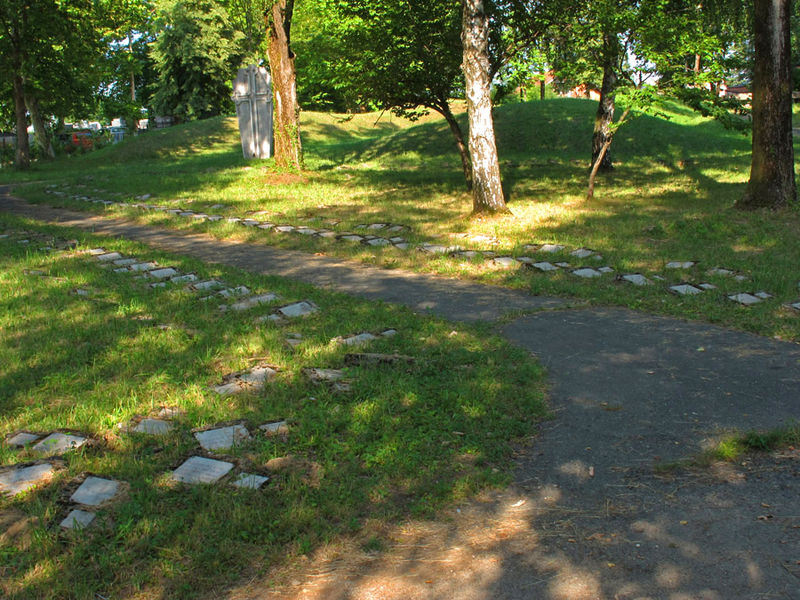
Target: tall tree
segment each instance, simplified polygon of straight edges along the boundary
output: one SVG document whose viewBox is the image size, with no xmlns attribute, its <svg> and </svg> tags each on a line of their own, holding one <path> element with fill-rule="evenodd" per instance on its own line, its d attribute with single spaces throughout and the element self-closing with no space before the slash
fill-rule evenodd
<svg viewBox="0 0 800 600">
<path fill-rule="evenodd" d="M 346 80 L 362 105 L 371 105 L 413 120 L 421 116 L 428 109 L 436 111 L 444 117 L 453 135 L 460 156 L 467 189 L 471 189 L 472 170 L 468 149 L 461 127 L 452 110 L 450 100 L 455 90 L 463 86 L 461 63 L 463 58 L 460 46 L 461 8 L 449 0 L 349 0 L 340 3 L 339 36 L 346 50 L 337 62 L 338 76 Z"/>
<path fill-rule="evenodd" d="M 272 82 L 274 109 L 274 153 L 276 166 L 301 169 L 303 165 L 303 157 L 300 133 L 299 106 L 297 95 L 295 56 L 291 44 L 291 29 L 294 7 L 294 0 L 276 0 L 265 16 L 268 35 L 268 58 Z"/>
<path fill-rule="evenodd" d="M 797 202 L 793 152 L 791 91 L 792 87 L 790 31 L 791 0 L 755 0 L 753 21 L 755 54 L 753 77 L 753 102 L 752 117 L 753 125 L 751 171 L 745 195 L 736 203 L 736 207 L 742 209 L 770 208 L 779 209 Z"/>
<path fill-rule="evenodd" d="M 472 179 L 473 213 L 497 213 L 508 212 L 502 187 L 492 114 L 489 48 L 490 22 L 484 0 L 462 0 L 462 30 L 461 34 L 463 54 L 462 68 L 464 73 L 469 123 L 469 147 L 472 163 Z"/>
<path fill-rule="evenodd" d="M 227 12 L 219 3 L 213 0 L 166 0 L 162 10 L 163 29 L 155 44 L 153 50 L 158 77 L 157 88 L 153 100 L 154 108 L 162 114 L 188 119 L 205 118 L 232 111 L 233 105 L 230 97 L 232 92 L 230 81 L 242 59 L 244 35 L 231 26 Z"/>
</svg>

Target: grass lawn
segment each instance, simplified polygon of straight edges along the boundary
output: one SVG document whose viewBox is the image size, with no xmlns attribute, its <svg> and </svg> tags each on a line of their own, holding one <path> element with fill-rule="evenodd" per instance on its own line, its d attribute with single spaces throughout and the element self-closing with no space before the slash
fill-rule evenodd
<svg viewBox="0 0 800 600">
<path fill-rule="evenodd" d="M 445 122 L 431 115 L 414 124 L 386 114 L 338 115 L 304 112 L 302 125 L 308 170 L 298 174 L 273 172 L 270 162 L 244 162 L 241 155 L 234 118 L 220 118 L 151 133 L 87 155 L 38 166 L 28 174 L 3 173 L 1 179 L 32 182 L 15 189 L 22 197 L 88 210 L 104 210 L 167 227 L 203 230 L 220 237 L 237 238 L 357 259 L 390 267 L 401 267 L 526 289 L 533 293 L 571 296 L 599 304 L 621 305 L 657 313 L 700 319 L 790 340 L 800 341 L 800 312 L 785 306 L 800 299 L 800 216 L 795 208 L 781 213 L 740 213 L 731 207 L 742 193 L 749 173 L 749 138 L 701 117 L 681 106 L 666 102 L 655 115 L 642 115 L 621 130 L 613 148 L 616 171 L 600 178 L 594 201 L 584 202 L 588 153 L 595 103 L 583 100 L 552 99 L 504 105 L 495 110 L 499 149 L 511 216 L 489 219 L 470 219 L 471 200 L 463 185 L 459 160 Z M 562 270 L 555 274 L 492 267 L 489 262 L 295 236 L 280 236 L 223 222 L 199 223 L 135 209 L 103 209 L 94 204 L 46 195 L 44 186 L 54 184 L 63 192 L 134 202 L 137 195 L 152 194 L 151 203 L 238 216 L 265 210 L 260 219 L 299 225 L 321 226 L 334 220 L 338 231 L 352 230 L 357 224 L 382 221 L 408 225 L 411 231 L 403 234 L 412 243 L 428 242 L 516 256 L 527 254 L 526 243 L 552 243 L 566 246 L 564 253 L 536 258 L 584 266 L 567 252 L 584 246 L 602 255 L 602 263 L 616 272 L 663 276 L 655 285 L 638 288 L 609 276 L 586 282 Z M 691 297 L 677 297 L 666 288 L 682 282 L 714 284 L 718 289 Z M 748 309 L 727 299 L 731 293 L 767 291 L 774 297 Z M 746 277 L 745 282 L 707 273 L 714 267 L 724 267 Z M 690 270 L 664 270 L 670 261 L 698 261 Z"/>
<path fill-rule="evenodd" d="M 0 266 L 0 439 L 23 430 L 38 434 L 61 430 L 87 435 L 89 443 L 50 462 L 57 468 L 52 482 L 12 498 L 0 498 L 0 594 L 4 598 L 176 598 L 219 597 L 227 587 L 244 578 L 266 573 L 341 536 L 359 536 L 371 547 L 380 524 L 433 513 L 438 507 L 507 481 L 511 445 L 530 436 L 533 424 L 545 415 L 543 377 L 540 367 L 525 353 L 492 336 L 486 328 L 445 323 L 395 306 L 360 301 L 279 278 L 260 277 L 157 252 L 129 242 L 101 238 L 0 215 Z M 253 438 L 219 457 L 235 464 L 234 472 L 267 474 L 272 480 L 261 490 L 236 489 L 227 484 L 190 486 L 171 481 L 170 472 L 192 455 L 203 454 L 192 434 L 195 429 L 232 421 L 245 424 Z M 230 300 L 199 300 L 200 294 L 177 284 L 155 289 L 133 273 L 117 273 L 84 251 L 95 246 L 234 285 L 279 295 L 273 303 L 242 311 L 218 309 Z M 301 373 L 304 367 L 343 368 L 346 353 L 357 351 L 332 339 L 362 332 L 380 333 L 392 327 L 397 335 L 377 338 L 361 351 L 411 355 L 414 364 L 344 367 L 352 388 L 348 393 L 312 383 Z M 87 474 L 122 481 L 123 493 L 97 511 L 96 522 L 82 531 L 66 532 L 58 525 L 74 506 L 69 497 Z M 278 370 L 263 390 L 222 397 L 209 389 L 225 376 L 264 363 Z M 280 325 L 256 323 L 256 318 L 290 302 L 308 299 L 320 308 L 315 314 Z M 161 438 L 128 432 L 129 426 L 165 407 L 177 409 L 171 432 Z M 31 449 L 0 444 L 0 469 L 43 459 Z M 288 435 L 266 436 L 257 426 L 278 419 L 288 420 Z M 77 239 L 77 250 L 44 251 L 55 239 Z M 301 342 L 293 348 L 287 341 L 292 335 Z"/>
</svg>

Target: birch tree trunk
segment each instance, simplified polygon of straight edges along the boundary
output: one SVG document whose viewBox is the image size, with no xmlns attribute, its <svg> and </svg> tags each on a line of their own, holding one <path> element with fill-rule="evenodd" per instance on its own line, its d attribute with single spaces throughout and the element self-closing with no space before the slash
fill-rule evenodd
<svg viewBox="0 0 800 600">
<path fill-rule="evenodd" d="M 268 58 L 272 83 L 274 110 L 274 152 L 276 166 L 302 169 L 303 161 L 299 122 L 299 104 L 297 98 L 295 56 L 291 49 L 290 34 L 294 0 L 276 0 L 266 16 L 268 35 Z"/>
<path fill-rule="evenodd" d="M 483 0 L 463 0 L 462 32 L 463 58 L 462 68 L 465 76 L 467 106 L 469 122 L 469 148 L 472 164 L 472 179 L 473 213 L 491 213 L 508 212 L 503 193 L 492 116 L 490 90 L 491 78 L 488 51 L 489 21 Z"/>
<path fill-rule="evenodd" d="M 753 21 L 755 54 L 753 78 L 753 94 L 752 111 L 753 123 L 751 173 L 745 194 L 736 204 L 736 208 L 745 209 L 767 208 L 778 209 L 797 202 L 791 120 L 792 116 L 791 95 L 792 90 L 790 32 L 791 0 L 755 0 Z"/>
<path fill-rule="evenodd" d="M 606 33 L 603 43 L 603 77 L 597 111 L 595 119 L 592 141 L 592 165 L 596 164 L 602 150 L 610 138 L 611 127 L 613 123 L 615 108 L 615 95 L 618 79 L 616 72 L 616 64 L 618 57 L 618 42 Z M 599 170 L 604 173 L 613 169 L 609 143 L 599 164 Z"/>
</svg>

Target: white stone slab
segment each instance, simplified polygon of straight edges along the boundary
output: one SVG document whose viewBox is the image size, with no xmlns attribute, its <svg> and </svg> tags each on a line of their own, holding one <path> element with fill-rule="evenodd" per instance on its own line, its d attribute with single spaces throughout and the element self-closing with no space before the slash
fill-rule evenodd
<svg viewBox="0 0 800 600">
<path fill-rule="evenodd" d="M 235 394 L 243 391 L 243 387 L 235 380 L 226 383 L 213 386 L 212 389 L 218 394 L 224 396 Z"/>
<path fill-rule="evenodd" d="M 42 436 L 26 432 L 20 432 L 11 437 L 7 439 L 6 443 L 11 447 L 23 447 L 32 443 L 39 439 Z"/>
<path fill-rule="evenodd" d="M 518 262 L 512 257 L 506 256 L 501 257 L 493 258 L 492 263 L 501 267 L 507 268 L 518 265 Z"/>
<path fill-rule="evenodd" d="M 72 495 L 70 499 L 72 502 L 89 506 L 98 506 L 116 496 L 119 491 L 120 485 L 118 481 L 91 476 L 89 476 L 78 488 Z"/>
<path fill-rule="evenodd" d="M 232 223 L 239 223 L 243 220 L 241 218 L 237 217 L 227 217 L 226 220 L 227 222 Z"/>
<path fill-rule="evenodd" d="M 754 295 L 747 293 L 739 293 L 737 294 L 729 295 L 728 298 L 733 301 L 741 304 L 747 306 L 759 303 L 763 300 L 762 299 Z"/>
<path fill-rule="evenodd" d="M 396 329 L 387 329 L 381 333 L 382 336 L 387 337 L 391 337 L 395 335 L 398 333 Z"/>
<path fill-rule="evenodd" d="M 338 235 L 337 232 L 329 230 L 321 230 L 323 231 L 318 231 L 317 236 L 323 238 L 334 238 Z"/>
<path fill-rule="evenodd" d="M 137 263 L 137 259 L 131 258 L 121 258 L 123 259 L 114 260 L 113 263 L 114 265 L 122 267 L 122 266 L 126 266 Z"/>
<path fill-rule="evenodd" d="M 152 288 L 162 288 L 166 287 L 166 283 L 162 281 L 160 282 L 151 283 L 150 286 Z"/>
<path fill-rule="evenodd" d="M 125 266 L 121 267 L 120 267 L 113 269 L 113 272 L 118 273 L 123 273 L 130 272 L 130 271 L 129 267 Z"/>
<path fill-rule="evenodd" d="M 339 238 L 340 239 L 344 241 L 353 242 L 358 242 L 358 243 L 362 242 L 364 238 L 361 236 L 353 234 L 347 234 L 349 235 L 344 235 Z"/>
<path fill-rule="evenodd" d="M 794 303 L 791 303 L 789 306 L 797 310 L 800 310 L 800 301 Z"/>
<path fill-rule="evenodd" d="M 372 223 L 367 226 L 367 229 L 372 230 L 380 230 L 385 228 L 389 225 L 386 223 Z"/>
<path fill-rule="evenodd" d="M 371 246 L 386 246 L 391 245 L 391 241 L 384 238 L 377 237 L 369 240 L 366 243 Z"/>
<path fill-rule="evenodd" d="M 426 244 L 419 245 L 419 250 L 427 253 L 436 254 L 447 254 L 447 253 L 460 250 L 459 248 L 442 246 L 443 245 L 431 244 Z"/>
<path fill-rule="evenodd" d="M 587 267 L 571 271 L 573 275 L 584 278 L 594 278 L 599 277 L 603 274 L 601 272 L 592 268 Z"/>
<path fill-rule="evenodd" d="M 563 245 L 553 244 L 545 244 L 538 248 L 538 252 L 555 253 L 563 251 L 565 247 Z"/>
<path fill-rule="evenodd" d="M 129 270 L 137 272 L 146 272 L 151 271 L 157 268 L 157 262 L 147 261 L 149 262 L 143 262 L 130 265 Z"/>
<path fill-rule="evenodd" d="M 549 262 L 543 261 L 545 262 L 540 262 L 532 263 L 530 266 L 534 268 L 543 272 L 555 271 L 559 268 Z"/>
<path fill-rule="evenodd" d="M 26 467 L 16 468 L 0 473 L 0 492 L 14 496 L 28 490 L 38 484 L 47 482 L 53 474 L 54 470 L 53 466 L 48 463 L 43 463 Z"/>
<path fill-rule="evenodd" d="M 249 227 L 253 227 L 259 224 L 259 221 L 258 221 L 254 219 L 245 219 L 238 221 L 243 225 Z"/>
<path fill-rule="evenodd" d="M 733 274 L 733 271 L 725 268 L 716 267 L 714 268 L 709 270 L 709 274 L 715 275 L 728 276 Z"/>
<path fill-rule="evenodd" d="M 764 300 L 774 297 L 769 293 L 765 291 L 759 291 L 754 294 L 755 296 Z"/>
<path fill-rule="evenodd" d="M 184 211 L 178 213 L 178 216 L 185 217 L 190 217 L 194 216 L 195 213 L 192 211 Z"/>
<path fill-rule="evenodd" d="M 598 267 L 598 271 L 602 273 L 610 273 L 615 272 L 613 268 L 609 266 Z"/>
<path fill-rule="evenodd" d="M 411 246 L 412 245 L 406 242 L 398 242 L 400 243 L 395 243 L 394 246 L 395 247 L 401 250 L 406 250 L 410 248 Z"/>
<path fill-rule="evenodd" d="M 646 277 L 640 274 L 626 274 L 621 276 L 623 280 L 638 286 L 650 285 L 651 283 Z"/>
<path fill-rule="evenodd" d="M 718 288 L 714 284 L 703 282 L 705 283 L 701 283 L 696 286 L 704 290 L 713 290 Z"/>
<path fill-rule="evenodd" d="M 225 306 L 220 306 L 220 310 L 224 311 L 228 309 L 238 311 L 249 309 L 259 305 L 272 302 L 279 298 L 275 293 L 267 293 L 254 296 L 233 304 Z"/>
<path fill-rule="evenodd" d="M 589 257 L 595 253 L 593 251 L 585 248 L 580 248 L 570 252 L 570 255 L 581 259 Z"/>
<path fill-rule="evenodd" d="M 194 434 L 200 445 L 207 451 L 226 450 L 242 444 L 250 440 L 250 435 L 248 431 L 244 426 L 239 424 L 230 426 L 198 432 Z"/>
<path fill-rule="evenodd" d="M 63 528 L 68 529 L 79 530 L 88 527 L 94 520 L 96 516 L 95 513 L 76 509 L 74 509 L 68 514 L 66 518 L 61 521 L 60 526 Z"/>
<path fill-rule="evenodd" d="M 555 266 L 562 268 L 568 268 L 570 267 L 570 263 L 566 262 L 557 262 L 556 261 Z"/>
<path fill-rule="evenodd" d="M 467 250 L 469 251 L 464 251 L 458 252 L 454 255 L 461 258 L 470 259 L 476 258 L 483 255 L 476 251 Z"/>
<path fill-rule="evenodd" d="M 675 285 L 669 287 L 670 290 L 679 295 L 694 295 L 702 293 L 702 290 L 692 285 L 688 284 L 681 284 Z"/>
<path fill-rule="evenodd" d="M 337 341 L 340 345 L 351 346 L 355 346 L 365 344 L 378 338 L 374 335 L 368 332 L 364 332 L 349 337 L 341 338 Z"/>
<path fill-rule="evenodd" d="M 168 433 L 172 428 L 172 423 L 158 419 L 144 418 L 131 430 L 137 433 L 152 435 L 163 435 Z"/>
<path fill-rule="evenodd" d="M 527 265 L 530 265 L 537 261 L 533 258 L 528 256 L 519 256 L 515 258 L 517 262 Z"/>
<path fill-rule="evenodd" d="M 107 252 L 109 253 L 100 254 L 96 255 L 97 260 L 103 262 L 114 261 L 123 258 L 122 254 L 118 252 Z"/>
<path fill-rule="evenodd" d="M 299 227 L 295 229 L 295 233 L 308 236 L 317 234 L 318 233 L 316 229 L 311 228 L 307 227 Z"/>
<path fill-rule="evenodd" d="M 302 301 L 279 308 L 278 311 L 281 315 L 287 318 L 296 318 L 305 316 L 317 311 L 318 309 L 314 304 L 309 301 Z"/>
<path fill-rule="evenodd" d="M 259 429 L 265 432 L 266 435 L 271 435 L 288 434 L 288 425 L 285 420 L 281 420 L 276 422 L 266 423 L 259 426 Z"/>
<path fill-rule="evenodd" d="M 664 268 L 671 269 L 687 269 L 693 267 L 696 263 L 693 261 L 673 261 L 666 264 Z"/>
<path fill-rule="evenodd" d="M 254 474 L 240 473 L 231 484 L 236 487 L 250 489 L 258 489 L 263 485 L 269 481 L 269 477 Z"/>
<path fill-rule="evenodd" d="M 224 217 L 220 215 L 210 215 L 206 218 L 210 221 L 213 222 L 221 221 Z"/>
<path fill-rule="evenodd" d="M 274 228 L 275 231 L 279 233 L 289 233 L 295 231 L 295 227 L 291 225 L 279 225 Z"/>
<path fill-rule="evenodd" d="M 66 451 L 78 448 L 85 444 L 86 438 L 79 436 L 56 432 L 49 435 L 38 443 L 33 446 L 33 451 L 45 453 L 50 455 L 55 454 L 59 454 Z"/>
<path fill-rule="evenodd" d="M 388 233 L 389 232 L 394 233 L 406 230 L 408 226 L 402 225 L 393 225 L 387 228 Z"/>
<path fill-rule="evenodd" d="M 743 275 L 739 274 L 741 275 L 735 275 L 734 278 L 737 281 L 747 281 L 749 278 L 747 276 Z"/>
<path fill-rule="evenodd" d="M 179 273 L 176 269 L 169 267 L 165 268 L 157 269 L 149 271 L 148 276 L 157 279 L 163 279 L 178 275 Z"/>
<path fill-rule="evenodd" d="M 198 220 L 204 220 L 208 218 L 208 215 L 204 213 L 196 213 L 192 215 L 192 218 Z"/>
<path fill-rule="evenodd" d="M 196 456 L 192 456 L 187 460 L 173 472 L 171 476 L 173 480 L 190 484 L 198 484 L 202 483 L 207 484 L 215 483 L 229 472 L 233 468 L 233 464 L 223 461 Z"/>
<path fill-rule="evenodd" d="M 401 237 L 397 236 L 399 237 L 393 237 L 389 238 L 389 240 L 392 244 L 396 244 L 406 242 L 405 238 Z"/>
</svg>

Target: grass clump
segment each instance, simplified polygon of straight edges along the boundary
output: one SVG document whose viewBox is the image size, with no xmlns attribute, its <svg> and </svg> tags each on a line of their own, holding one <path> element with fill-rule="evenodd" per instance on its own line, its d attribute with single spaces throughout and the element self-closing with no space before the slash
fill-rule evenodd
<svg viewBox="0 0 800 600">
<path fill-rule="evenodd" d="M 363 535 L 368 548 L 378 548 L 371 528 L 415 515 L 430 515 L 443 505 L 506 482 L 513 442 L 525 439 L 545 412 L 542 369 L 525 353 L 494 336 L 484 327 L 449 324 L 393 306 L 364 302 L 275 277 L 262 277 L 148 250 L 138 245 L 0 216 L 0 269 L 0 439 L 22 430 L 44 434 L 59 429 L 88 435 L 90 443 L 57 459 L 54 481 L 17 497 L 0 499 L 0 517 L 25 524 L 26 536 L 0 539 L 0 595 L 8 599 L 115 597 L 160 598 L 220 597 L 235 581 L 267 572 L 342 536 Z M 76 237 L 80 249 L 98 246 L 259 292 L 274 291 L 281 300 L 249 311 L 219 311 L 222 299 L 204 301 L 181 285 L 154 289 L 130 273 L 115 273 L 88 255 L 73 251 L 43 252 L 39 239 Z M 246 424 L 253 439 L 219 458 L 235 463 L 235 471 L 267 474 L 272 479 L 263 490 L 239 490 L 226 484 L 191 486 L 174 484 L 168 474 L 191 455 L 202 453 L 192 433 L 198 428 L 233 422 Z M 68 499 L 81 477 L 89 474 L 125 482 L 126 493 L 98 511 L 97 524 L 77 534 L 66 534 L 57 526 L 73 506 Z M 391 329 L 398 334 L 375 339 L 365 351 L 403 354 L 415 358 L 411 364 L 346 367 L 345 355 L 354 350 L 334 342 L 334 337 Z M 227 375 L 256 365 L 271 364 L 279 373 L 262 391 L 222 397 L 208 389 Z M 277 326 L 255 323 L 255 318 L 291 301 L 309 299 L 321 309 L 308 317 Z M 155 417 L 162 406 L 178 409 L 169 435 L 153 437 L 128 433 L 127 426 L 143 416 Z M 353 390 L 345 394 L 307 381 L 305 367 L 344 368 Z M 7 469 L 39 458 L 30 448 L 16 449 L 0 443 L 0 464 Z M 257 425 L 279 419 L 289 421 L 287 436 L 261 435 Z M 294 348 L 287 343 L 290 334 L 301 342 Z"/>
</svg>

